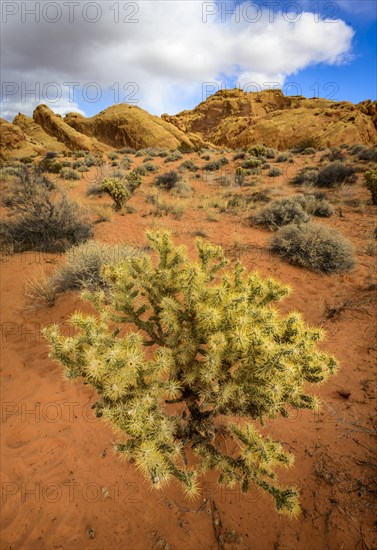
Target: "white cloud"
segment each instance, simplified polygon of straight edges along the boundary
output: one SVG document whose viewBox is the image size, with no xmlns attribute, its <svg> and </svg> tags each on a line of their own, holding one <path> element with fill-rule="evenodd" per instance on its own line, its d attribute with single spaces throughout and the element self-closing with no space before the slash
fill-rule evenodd
<svg viewBox="0 0 377 550">
<path fill-rule="evenodd" d="M 344 62 L 349 56 L 354 30 L 340 19 L 336 22 L 316 21 L 313 13 L 304 13 L 295 21 L 285 13 L 275 13 L 272 23 L 267 11 L 261 12 L 259 21 L 251 22 L 256 12 L 240 11 L 233 16 L 229 14 L 222 21 L 219 7 L 216 15 L 207 15 L 207 22 L 203 21 L 203 9 L 215 9 L 215 5 L 195 1 L 179 0 L 174 1 L 146 0 L 138 3 L 137 23 L 123 22 L 124 17 L 131 17 L 131 11 L 122 9 L 130 2 L 99 2 L 103 13 L 96 23 L 85 21 L 84 16 L 94 18 L 94 12 L 83 13 L 81 7 L 76 11 L 74 23 L 70 23 L 67 2 L 62 3 L 62 16 L 60 22 L 52 23 L 42 20 L 38 23 L 25 14 L 26 23 L 20 22 L 21 13 L 10 16 L 3 26 L 3 39 L 7 46 L 7 53 L 3 55 L 3 81 L 16 83 L 20 89 L 19 94 L 10 95 L 4 106 L 3 116 L 10 117 L 19 107 L 28 114 L 33 106 L 33 101 L 23 101 L 20 84 L 25 83 L 29 89 L 38 81 L 42 88 L 48 82 L 58 82 L 64 92 L 61 104 L 49 103 L 54 110 L 63 114 L 68 111 L 93 108 L 82 96 L 80 89 L 90 82 L 96 82 L 110 102 L 114 95 L 109 88 L 115 83 L 119 83 L 121 100 L 128 96 L 121 88 L 127 83 L 134 82 L 138 87 L 137 97 L 140 106 L 158 114 L 164 112 L 175 113 L 200 96 L 203 82 L 219 82 L 225 77 L 245 84 L 252 81 L 263 87 L 265 82 L 279 82 L 282 87 L 287 77 L 306 67 L 318 63 L 338 64 Z M 74 104 L 70 103 L 64 82 L 78 82 Z M 112 6 L 119 6 L 119 23 L 115 22 L 116 15 Z M 51 7 L 51 12 L 46 12 L 51 19 L 55 15 Z M 40 102 L 49 102 L 42 96 Z M 28 8 L 34 2 L 27 2 Z"/>
</svg>

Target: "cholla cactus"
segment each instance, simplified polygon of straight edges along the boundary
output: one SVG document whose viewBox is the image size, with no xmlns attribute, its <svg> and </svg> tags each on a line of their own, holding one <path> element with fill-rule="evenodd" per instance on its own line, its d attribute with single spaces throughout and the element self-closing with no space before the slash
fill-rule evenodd
<svg viewBox="0 0 377 550">
<path fill-rule="evenodd" d="M 141 175 L 135 172 L 136 171 L 132 171 L 126 176 L 127 184 L 127 188 L 129 189 L 130 193 L 134 193 L 135 190 L 141 185 L 142 181 Z"/>
<path fill-rule="evenodd" d="M 239 165 L 236 169 L 235 174 L 235 183 L 240 186 L 241 186 L 244 184 L 246 175 L 246 170 L 240 166 Z"/>
<path fill-rule="evenodd" d="M 375 168 L 372 170 L 367 171 L 364 175 L 366 188 L 369 190 L 372 196 L 372 203 L 373 205 L 377 205 L 377 168 Z"/>
<path fill-rule="evenodd" d="M 119 178 L 107 178 L 102 181 L 101 185 L 101 189 L 109 195 L 113 199 L 114 203 L 115 210 L 121 210 L 125 204 L 131 196 L 131 192 L 127 189 Z"/>
<path fill-rule="evenodd" d="M 316 409 L 319 399 L 304 392 L 305 383 L 322 383 L 336 370 L 336 359 L 317 349 L 316 342 L 322 338 L 321 330 L 307 327 L 299 313 L 293 312 L 283 318 L 272 305 L 289 293 L 289 288 L 271 279 L 264 280 L 256 273 L 247 274 L 240 262 L 224 270 L 227 264 L 221 248 L 197 239 L 198 262 L 189 262 L 184 246 L 174 247 L 168 231 L 146 234 L 157 258 L 148 254 L 128 258 L 105 268 L 103 274 L 110 286 L 111 292 L 84 293 L 99 312 L 97 316 L 75 313 L 70 320 L 78 333 L 72 337 L 63 337 L 57 324 L 43 330 L 51 348 L 51 356 L 63 365 L 68 379 L 81 377 L 96 388 L 101 397 L 95 406 L 97 414 L 117 429 L 121 439 L 115 446 L 117 452 L 129 459 L 159 488 L 174 477 L 181 482 L 187 495 L 194 496 L 199 492 L 198 474 L 212 468 L 219 472 L 219 483 L 231 486 L 240 483 L 244 492 L 254 483 L 273 497 L 278 511 L 294 515 L 299 514 L 298 491 L 295 487 L 281 487 L 276 481 L 275 468 L 291 466 L 294 457 L 284 449 L 281 443 L 259 433 L 255 424 L 281 415 L 287 418 L 290 407 Z M 238 449 L 230 454 L 224 451 L 224 437 L 234 441 L 228 448 Z M 189 466 L 187 449 L 193 462 Z"/>
</svg>

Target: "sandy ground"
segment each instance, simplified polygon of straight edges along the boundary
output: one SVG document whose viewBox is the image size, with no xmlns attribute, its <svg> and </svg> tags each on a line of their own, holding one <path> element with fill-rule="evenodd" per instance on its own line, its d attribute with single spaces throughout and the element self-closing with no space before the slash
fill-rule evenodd
<svg viewBox="0 0 377 550">
<path fill-rule="evenodd" d="M 52 322 L 65 323 L 71 312 L 88 308 L 74 292 L 60 296 L 54 306 L 30 310 L 25 300 L 24 285 L 36 269 L 51 272 L 63 258 L 52 254 L 27 253 L 4 257 L 1 264 L 2 320 L 2 350 L 1 385 L 2 407 L 1 432 L 2 457 L 1 466 L 2 500 L 1 525 L 1 549 L 114 550 L 210 550 L 220 548 L 246 550 L 371 550 L 377 548 L 376 525 L 376 430 L 375 404 L 376 384 L 376 260 L 365 252 L 377 210 L 368 203 L 368 193 L 359 184 L 328 195 L 341 205 L 343 217 L 336 215 L 322 222 L 337 228 L 352 241 L 357 252 L 358 266 L 348 274 L 324 276 L 288 265 L 269 253 L 267 246 L 270 232 L 247 225 L 242 215 L 223 213 L 210 215 L 205 198 L 227 192 L 249 192 L 256 189 L 220 188 L 212 175 L 206 182 L 186 174 L 195 191 L 193 199 L 177 199 L 186 209 L 181 220 L 149 215 L 153 208 L 145 199 L 154 176 L 150 174 L 130 202 L 136 212 L 122 216 L 115 214 L 112 221 L 95 225 L 95 238 L 113 244 L 123 241 L 144 245 L 146 228 L 171 227 L 176 242 L 188 244 L 191 252 L 193 231 L 205 231 L 212 242 L 223 245 L 231 257 L 241 259 L 247 267 L 291 284 L 294 292 L 281 305 L 281 311 L 300 310 L 309 324 L 322 326 L 328 333 L 322 347 L 340 359 L 340 373 L 316 391 L 324 400 L 321 413 L 293 412 L 291 418 L 278 420 L 265 427 L 274 437 L 280 438 L 296 457 L 295 466 L 280 475 L 282 481 L 295 483 L 301 488 L 303 513 L 298 520 L 290 520 L 277 514 L 270 499 L 253 488 L 245 496 L 238 490 L 219 489 L 215 475 L 206 475 L 202 480 L 202 496 L 194 502 L 186 501 L 174 482 L 166 490 L 154 491 L 133 466 L 113 456 L 112 445 L 116 437 L 107 425 L 94 417 L 91 406 L 96 400 L 95 391 L 79 383 L 63 382 L 60 366 L 49 359 L 47 346 L 40 336 L 40 328 Z M 284 164 L 284 175 L 274 179 L 264 176 L 261 188 L 270 188 L 273 196 L 286 196 L 296 191 L 286 182 L 302 164 L 314 161 L 301 156 L 294 165 Z M 89 179 L 94 176 L 94 169 L 79 182 L 64 183 L 70 194 L 86 204 L 109 203 L 108 199 L 87 199 L 84 194 Z M 223 546 L 217 544 L 208 496 L 213 498 L 219 514 Z M 327 310 L 343 304 L 345 308 L 331 317 Z"/>
</svg>

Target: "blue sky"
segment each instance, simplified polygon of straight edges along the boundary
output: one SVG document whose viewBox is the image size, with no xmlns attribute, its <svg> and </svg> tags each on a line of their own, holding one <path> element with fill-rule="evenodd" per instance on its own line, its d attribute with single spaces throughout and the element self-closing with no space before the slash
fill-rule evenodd
<svg viewBox="0 0 377 550">
<path fill-rule="evenodd" d="M 251 90 L 278 87 L 290 96 L 300 93 L 308 97 L 326 97 L 330 99 L 357 102 L 367 99 L 376 99 L 377 0 L 297 1 L 276 0 L 226 1 L 177 0 L 109 1 L 86 2 L 71 11 L 67 6 L 74 3 L 2 1 L 2 116 L 10 121 L 19 111 L 30 115 L 37 104 L 45 103 L 62 115 L 73 110 L 90 116 L 115 103 L 130 102 L 158 115 L 166 112 L 173 114 L 187 108 L 192 108 L 220 87 L 233 88 L 237 82 L 242 89 Z"/>
</svg>

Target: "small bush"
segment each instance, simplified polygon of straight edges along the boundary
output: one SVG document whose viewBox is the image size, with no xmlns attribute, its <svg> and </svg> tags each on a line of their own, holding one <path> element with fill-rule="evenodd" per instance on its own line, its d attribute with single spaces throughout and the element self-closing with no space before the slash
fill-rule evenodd
<svg viewBox="0 0 377 550">
<path fill-rule="evenodd" d="M 242 168 L 247 169 L 252 169 L 257 168 L 261 165 L 263 161 L 260 159 L 256 157 L 251 157 L 246 159 L 245 159 L 241 166 Z"/>
<path fill-rule="evenodd" d="M 272 251 L 276 252 L 284 259 L 292 264 L 307 268 L 313 271 L 327 273 L 334 273 L 348 271 L 356 264 L 351 243 L 342 236 L 338 231 L 319 224 L 306 223 L 301 225 L 293 224 L 280 228 L 272 238 L 270 242 Z"/>
<path fill-rule="evenodd" d="M 273 231 L 277 230 L 279 227 L 291 224 L 292 223 L 309 223 L 310 217 L 298 202 L 289 198 L 287 199 L 277 200 L 272 202 L 267 206 L 258 212 L 252 217 L 252 221 L 257 224 L 262 225 Z"/>
<path fill-rule="evenodd" d="M 47 159 L 51 159 L 49 160 L 57 158 L 59 155 L 59 153 L 53 151 L 49 151 L 45 154 L 45 158 Z"/>
<path fill-rule="evenodd" d="M 94 166 L 98 163 L 96 159 L 93 155 L 87 155 L 84 160 L 85 165 L 88 167 Z"/>
<path fill-rule="evenodd" d="M 130 193 L 133 194 L 137 188 L 141 186 L 142 182 L 142 179 L 140 174 L 136 172 L 136 170 L 131 171 L 126 177 L 127 187 Z"/>
<path fill-rule="evenodd" d="M 62 190 L 51 190 L 47 188 L 43 179 L 38 176 L 29 174 L 28 176 L 20 179 L 17 184 L 13 186 L 5 200 L 6 204 L 11 209 L 12 217 L 1 222 L 0 227 L 0 240 L 7 249 L 17 253 L 28 250 L 35 250 L 49 252 L 61 252 L 73 245 L 86 241 L 92 235 L 92 225 L 84 212 L 77 203 L 69 200 Z"/>
<path fill-rule="evenodd" d="M 314 154 L 316 153 L 316 149 L 312 147 L 308 147 L 304 149 L 301 154 L 305 155 Z"/>
<path fill-rule="evenodd" d="M 242 160 L 245 159 L 246 155 L 246 152 L 241 150 L 242 151 L 238 151 L 234 154 L 233 159 L 234 161 L 242 159 Z"/>
<path fill-rule="evenodd" d="M 277 153 L 275 149 L 271 148 L 266 148 L 264 156 L 268 159 L 273 159 L 275 158 Z"/>
<path fill-rule="evenodd" d="M 365 184 L 366 188 L 370 191 L 372 198 L 372 203 L 373 205 L 377 205 L 377 167 L 373 170 L 368 171 L 364 174 Z"/>
<path fill-rule="evenodd" d="M 158 171 L 158 167 L 154 164 L 153 163 L 148 161 L 144 163 L 144 167 L 147 171 L 148 172 L 154 172 Z"/>
<path fill-rule="evenodd" d="M 162 188 L 168 190 L 170 190 L 174 188 L 177 184 L 180 181 L 181 177 L 178 172 L 174 171 L 171 171 L 160 175 L 156 177 L 155 183 L 156 187 Z"/>
<path fill-rule="evenodd" d="M 216 171 L 220 169 L 222 165 L 220 161 L 218 160 L 214 161 L 211 161 L 204 164 L 203 169 L 207 171 Z"/>
<path fill-rule="evenodd" d="M 135 153 L 135 149 L 131 147 L 124 147 L 119 150 L 119 153 L 124 154 L 133 154 Z"/>
<path fill-rule="evenodd" d="M 146 167 L 145 169 L 145 165 L 141 165 L 137 167 L 134 170 L 135 173 L 141 176 L 145 176 L 148 173 Z"/>
<path fill-rule="evenodd" d="M 279 176 L 283 174 L 283 171 L 278 167 L 275 166 L 271 168 L 268 174 L 269 177 L 275 177 Z"/>
<path fill-rule="evenodd" d="M 304 186 L 316 186 L 318 181 L 318 177 L 319 169 L 315 167 L 304 167 L 295 175 L 291 182 L 293 185 Z"/>
<path fill-rule="evenodd" d="M 176 150 L 172 152 L 167 156 L 166 156 L 164 161 L 165 163 L 174 162 L 183 158 L 183 157 L 182 153 L 178 150 Z"/>
<path fill-rule="evenodd" d="M 321 157 L 321 161 L 323 160 L 327 160 L 331 162 L 338 161 L 344 161 L 346 157 L 345 156 L 342 150 L 337 147 L 331 147 L 330 150 Z"/>
<path fill-rule="evenodd" d="M 101 268 L 106 265 L 112 265 L 131 256 L 136 256 L 140 253 L 134 248 L 126 244 L 110 245 L 93 240 L 87 242 L 74 247 L 70 248 L 66 254 L 66 263 L 60 266 L 52 278 L 56 291 L 60 293 L 70 290 L 80 290 L 84 288 L 97 289 L 107 287 L 102 275 Z"/>
<path fill-rule="evenodd" d="M 110 196 L 114 202 L 114 207 L 116 211 L 120 211 L 124 206 L 129 199 L 132 194 L 126 188 L 120 179 L 116 178 L 108 178 L 104 179 L 101 185 L 102 190 Z"/>
<path fill-rule="evenodd" d="M 314 150 L 318 149 L 318 138 L 314 137 L 309 137 L 299 142 L 291 149 L 292 153 L 296 153 L 297 154 L 301 153 L 309 148 L 313 148 Z"/>
<path fill-rule="evenodd" d="M 61 162 L 57 162 L 52 159 L 48 158 L 44 158 L 38 165 L 38 169 L 41 173 L 46 172 L 50 173 L 59 174 L 63 168 L 63 164 Z"/>
<path fill-rule="evenodd" d="M 364 147 L 366 148 L 361 149 L 357 154 L 358 159 L 361 160 L 368 161 L 377 162 L 377 149 L 376 147 L 372 148 Z"/>
<path fill-rule="evenodd" d="M 265 147 L 261 145 L 254 145 L 248 149 L 248 153 L 256 157 L 261 157 L 266 156 L 266 147 Z"/>
<path fill-rule="evenodd" d="M 109 152 L 111 153 L 107 153 L 109 154 L 107 155 L 110 160 L 115 160 L 119 158 L 119 155 L 115 152 Z"/>
<path fill-rule="evenodd" d="M 290 199 L 297 202 L 308 214 L 313 215 L 319 217 L 331 217 L 334 212 L 332 205 L 324 198 L 320 196 L 312 195 L 298 195 Z"/>
<path fill-rule="evenodd" d="M 193 188 L 187 182 L 183 181 L 179 181 L 174 187 L 173 190 L 173 194 L 182 198 L 188 198 L 192 196 L 193 192 Z"/>
<path fill-rule="evenodd" d="M 289 154 L 285 153 L 280 153 L 277 158 L 277 162 L 280 163 L 287 162 L 289 159 Z"/>
<path fill-rule="evenodd" d="M 336 161 L 326 166 L 319 171 L 316 185 L 319 187 L 324 187 L 331 188 L 336 187 L 346 182 L 350 182 L 354 181 L 353 177 L 356 171 L 354 167 L 346 165 L 339 161 Z"/>
<path fill-rule="evenodd" d="M 191 159 L 187 159 L 180 165 L 180 169 L 186 169 L 193 172 L 197 171 L 200 169 Z"/>
<path fill-rule="evenodd" d="M 78 174 L 75 170 L 70 168 L 65 168 L 67 169 L 62 169 L 60 173 L 60 177 L 67 180 L 80 180 L 81 178 L 80 174 Z"/>
</svg>

